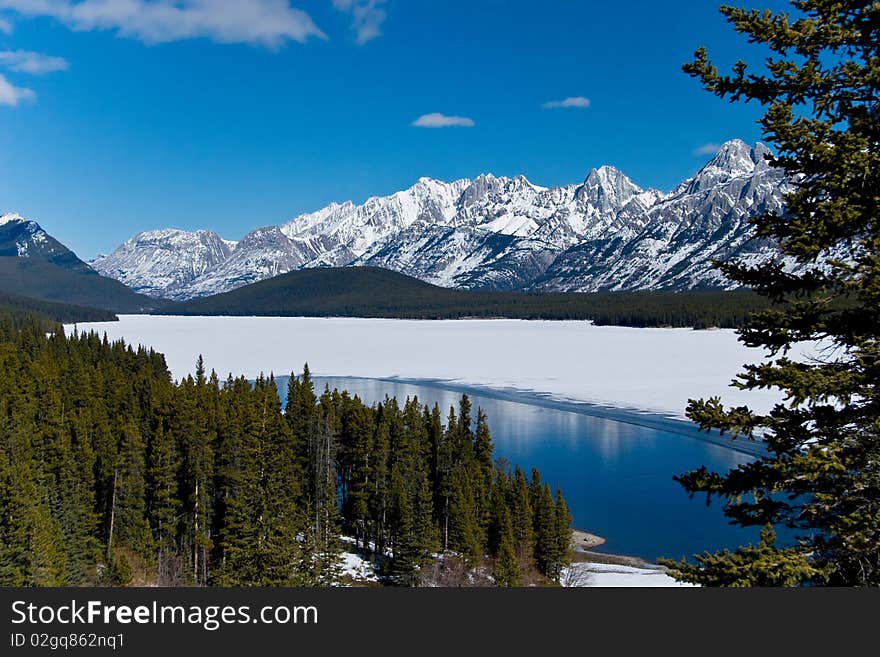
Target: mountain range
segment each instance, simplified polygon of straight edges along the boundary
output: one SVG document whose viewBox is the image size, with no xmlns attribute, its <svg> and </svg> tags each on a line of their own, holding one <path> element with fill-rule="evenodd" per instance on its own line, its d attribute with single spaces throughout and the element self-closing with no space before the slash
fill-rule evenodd
<svg viewBox="0 0 880 657">
<path fill-rule="evenodd" d="M 385 197 L 372 197 L 362 204 L 336 203 L 278 225 L 256 228 L 235 243 L 209 231 L 158 230 L 139 233 L 112 252 L 88 263 L 99 274 L 118 280 L 136 292 L 156 298 L 186 300 L 222 293 L 294 270 L 322 267 L 365 266 L 391 269 L 442 287 L 469 289 L 580 292 L 610 290 L 677 290 L 733 287 L 712 265 L 714 259 L 740 258 L 755 263 L 771 257 L 770 244 L 754 238 L 748 218 L 766 211 L 781 211 L 788 184 L 782 172 L 767 165 L 768 148 L 729 140 L 697 173 L 667 193 L 638 187 L 622 172 L 607 165 L 591 171 L 582 183 L 559 187 L 541 187 L 520 176 L 509 178 L 488 174 L 449 183 L 422 177 L 410 188 Z"/>
</svg>

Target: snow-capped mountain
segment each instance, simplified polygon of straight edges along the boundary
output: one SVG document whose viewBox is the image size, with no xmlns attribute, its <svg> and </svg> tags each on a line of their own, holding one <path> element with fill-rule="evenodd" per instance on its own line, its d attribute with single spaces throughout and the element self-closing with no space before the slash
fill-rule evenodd
<svg viewBox="0 0 880 657">
<path fill-rule="evenodd" d="M 389 268 L 445 287 L 585 291 L 605 289 L 677 289 L 730 285 L 712 266 L 712 259 L 746 256 L 754 261 L 767 257 L 768 245 L 754 240 L 747 218 L 768 209 L 780 210 L 786 183 L 780 171 L 767 166 L 765 146 L 728 141 L 698 173 L 667 194 L 640 188 L 620 171 L 607 165 L 591 171 L 581 184 L 550 188 L 537 186 L 522 176 L 511 178 L 489 175 L 447 183 L 422 177 L 411 188 L 385 197 L 374 197 L 359 205 L 349 202 L 330 205 L 314 213 L 303 214 L 282 225 L 256 229 L 234 245 L 209 232 L 157 231 L 136 236 L 110 255 L 91 262 L 95 269 L 154 296 L 183 299 L 219 293 L 299 268 L 330 266 L 369 265 Z"/>
<path fill-rule="evenodd" d="M 233 254 L 236 244 L 222 239 L 216 233 L 206 230 L 191 232 L 175 229 L 165 229 L 140 233 L 120 246 L 110 256 L 101 256 L 90 263 L 92 267 L 104 275 L 117 279 L 137 292 L 157 297 L 171 296 L 179 289 L 223 263 Z"/>
<path fill-rule="evenodd" d="M 627 240 L 613 234 L 610 238 L 589 240 L 564 252 L 531 287 L 536 290 L 579 291 L 641 289 L 689 289 L 697 287 L 726 287 L 731 285 L 712 264 L 713 260 L 748 258 L 754 263 L 767 257 L 769 244 L 754 239 L 748 218 L 770 211 L 782 211 L 786 181 L 781 170 L 769 168 L 765 160 L 768 150 L 762 143 L 751 148 L 739 140 L 724 145 L 712 160 L 695 175 L 645 210 L 643 230 Z"/>
<path fill-rule="evenodd" d="M 37 222 L 25 218 L 16 213 L 5 213 L 0 216 L 0 257 L 15 257 L 28 260 L 39 261 L 46 261 L 65 268 L 77 271 L 90 271 L 88 266 L 76 257 L 69 249 L 43 230 Z"/>
</svg>

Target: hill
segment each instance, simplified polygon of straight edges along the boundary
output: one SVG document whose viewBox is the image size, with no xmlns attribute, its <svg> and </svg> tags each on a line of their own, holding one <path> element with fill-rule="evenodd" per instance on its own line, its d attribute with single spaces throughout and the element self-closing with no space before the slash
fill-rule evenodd
<svg viewBox="0 0 880 657">
<path fill-rule="evenodd" d="M 90 269 L 82 270 L 73 270 L 45 261 L 11 257 L 0 257 L 0 292 L 46 301 L 105 309 L 109 311 L 135 313 L 153 310 L 162 305 L 161 301 L 137 294 L 118 281 L 101 276 Z"/>
<path fill-rule="evenodd" d="M 295 271 L 217 295 L 166 306 L 159 313 L 188 315 L 329 316 L 428 319 L 492 318 L 593 320 L 597 323 L 642 327 L 655 326 L 733 327 L 739 325 L 752 312 L 766 306 L 765 301 L 750 291 L 736 291 L 553 293 L 502 292 L 457 290 L 438 287 L 399 273 L 375 267 L 344 267 Z"/>
<path fill-rule="evenodd" d="M 0 292 L 0 318 L 11 318 L 14 324 L 18 325 L 27 318 L 35 316 L 46 321 L 54 323 L 70 323 L 108 321 L 117 321 L 118 319 L 113 312 L 106 310 L 81 306 L 39 300 Z"/>
</svg>

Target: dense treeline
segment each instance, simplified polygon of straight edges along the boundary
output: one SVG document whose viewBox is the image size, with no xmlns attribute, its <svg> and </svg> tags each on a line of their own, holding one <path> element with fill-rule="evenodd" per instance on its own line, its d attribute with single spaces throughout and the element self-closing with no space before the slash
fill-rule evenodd
<svg viewBox="0 0 880 657">
<path fill-rule="evenodd" d="M 373 267 L 347 267 L 295 271 L 225 293 L 164 307 L 159 312 L 169 314 L 202 315 L 312 316 L 372 317 L 426 319 L 497 318 L 568 320 L 593 320 L 596 324 L 641 327 L 661 327 L 732 328 L 741 325 L 753 312 L 767 308 L 770 302 L 749 291 L 696 290 L 687 292 L 653 291 L 579 293 L 539 293 L 460 290 L 438 287 L 399 273 Z"/>
<path fill-rule="evenodd" d="M 38 317 L 50 323 L 67 323 L 113 321 L 119 320 L 113 312 L 106 310 L 56 302 L 52 302 L 0 292 L 0 316 L 10 320 L 17 326 L 21 326 L 33 317 Z"/>
<path fill-rule="evenodd" d="M 89 334 L 47 334 L 40 320 L 18 327 L 8 320 L 0 322 L 0 539 L 0 585 L 17 586 L 158 584 L 163 585 L 327 585 L 339 579 L 341 535 L 351 536 L 362 550 L 368 551 L 389 582 L 401 584 L 494 582 L 503 586 L 556 580 L 567 560 L 571 519 L 560 491 L 554 496 L 535 470 L 530 476 L 493 462 L 491 437 L 485 416 L 478 410 L 475 419 L 467 396 L 443 423 L 440 409 L 389 399 L 371 408 L 344 392 L 326 390 L 316 396 L 307 369 L 301 379 L 291 379 L 284 410 L 273 378 L 220 380 L 199 361 L 195 375 L 173 383 L 162 355 Z"/>
</svg>

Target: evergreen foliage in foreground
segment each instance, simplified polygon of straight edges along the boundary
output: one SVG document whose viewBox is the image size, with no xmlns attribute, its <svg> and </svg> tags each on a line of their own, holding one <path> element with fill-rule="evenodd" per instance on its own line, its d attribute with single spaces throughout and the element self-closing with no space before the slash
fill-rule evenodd
<svg viewBox="0 0 880 657">
<path fill-rule="evenodd" d="M 535 470 L 529 482 L 520 470 L 494 465 L 487 418 L 479 411 L 474 422 L 467 396 L 443 425 L 440 409 L 389 398 L 372 408 L 338 390 L 315 394 L 307 369 L 301 379 L 292 378 L 284 411 L 273 379 L 261 377 L 253 385 L 242 377 L 221 381 L 199 361 L 195 375 L 174 384 L 161 354 L 89 335 L 46 334 L 45 323 L 36 319 L 22 326 L 0 320 L 0 518 L 0 586 L 126 585 L 323 586 L 339 580 L 341 533 L 354 537 L 358 547 L 369 553 L 391 582 L 404 585 L 421 584 L 427 564 L 455 560 L 467 569 L 465 580 L 511 585 L 558 579 L 567 558 L 571 520 L 560 491 L 553 498 Z"/>
<path fill-rule="evenodd" d="M 772 164 L 783 168 L 796 185 L 786 199 L 786 214 L 760 216 L 753 221 L 760 235 L 777 241 L 780 260 L 757 268 L 731 262 L 722 265 L 723 272 L 774 302 L 773 308 L 754 316 L 739 333 L 744 344 L 769 349 L 770 361 L 746 368 L 736 384 L 741 389 L 777 388 L 787 397 L 764 416 L 746 407 L 724 408 L 718 399 L 691 401 L 687 414 L 705 428 L 713 427 L 751 440 L 763 436 L 770 454 L 724 475 L 701 469 L 678 478 L 687 491 L 725 500 L 725 514 L 738 525 L 765 525 L 759 545 L 697 557 L 697 563 L 668 563 L 683 580 L 709 585 L 734 586 L 817 584 L 840 585 L 880 585 L 880 301 L 880 3 L 875 0 L 793 0 L 796 16 L 723 7 L 722 12 L 738 31 L 771 50 L 766 71 L 756 74 L 742 62 L 735 66 L 732 75 L 721 75 L 701 48 L 685 70 L 719 97 L 758 102 L 767 108 L 761 122 L 766 135 L 779 151 Z M 824 346 L 814 361 L 803 363 L 787 358 L 786 351 L 797 342 L 820 340 Z M 800 537 L 794 546 L 778 547 L 771 526 L 777 523 L 792 528 Z M 799 264 L 798 274 L 783 266 L 782 256 Z"/>
</svg>

